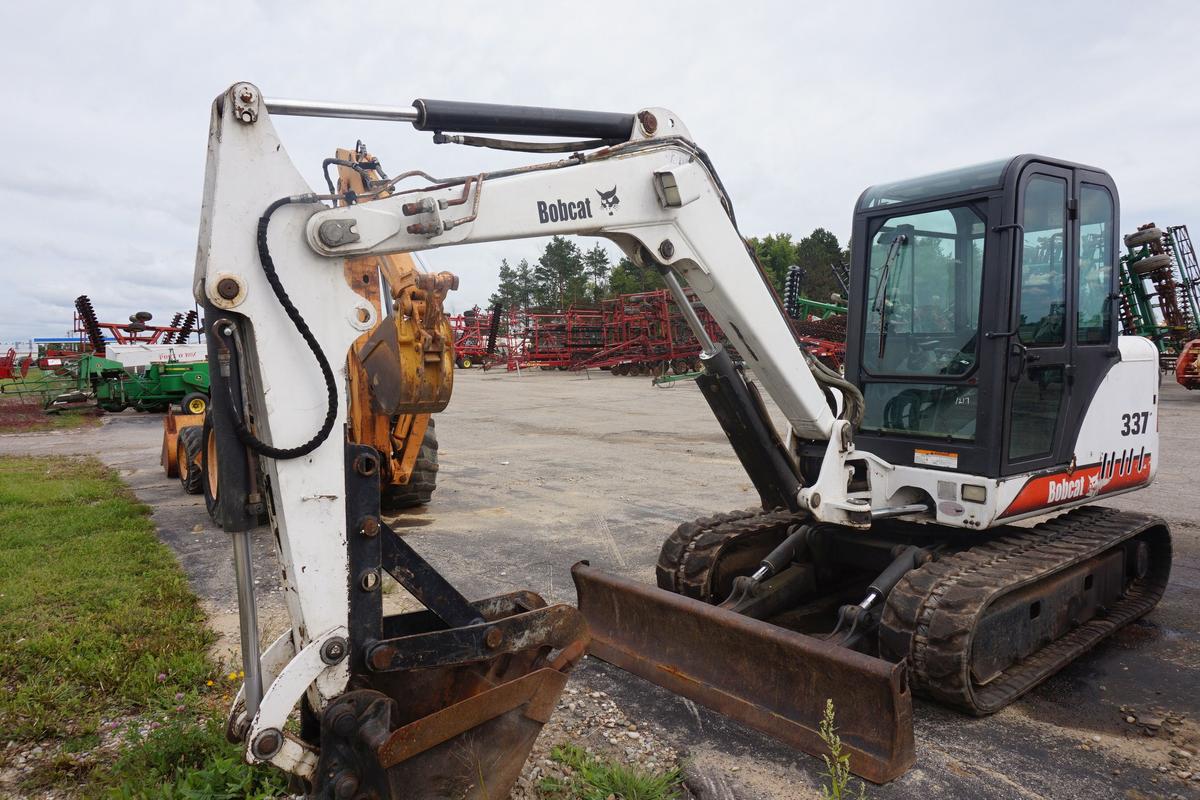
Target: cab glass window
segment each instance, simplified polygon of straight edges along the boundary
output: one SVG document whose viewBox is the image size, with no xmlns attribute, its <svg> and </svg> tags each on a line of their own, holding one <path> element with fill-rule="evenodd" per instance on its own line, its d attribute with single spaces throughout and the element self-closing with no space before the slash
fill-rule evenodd
<svg viewBox="0 0 1200 800">
<path fill-rule="evenodd" d="M 968 204 L 934 211 L 888 218 L 872 239 L 864 342 L 863 367 L 873 375 L 936 376 L 959 378 L 971 372 L 976 364 L 985 227 L 982 215 Z"/>
<path fill-rule="evenodd" d="M 926 436 L 961 442 L 973 441 L 976 434 L 976 423 L 979 401 L 978 387 L 963 384 L 949 385 L 911 383 L 867 382 L 863 387 L 866 410 L 862 426 L 866 431 Z"/>
<path fill-rule="evenodd" d="M 1028 345 L 1059 345 L 1065 341 L 1064 325 L 1066 301 L 1065 218 L 1067 183 L 1064 179 L 1039 175 L 1032 178 L 1026 186 L 1022 218 L 1023 240 L 1021 267 L 1018 331 L 1021 342 Z"/>
<path fill-rule="evenodd" d="M 1084 183 L 1080 193 L 1079 261 L 1076 341 L 1080 344 L 1108 343 L 1111 333 L 1111 303 L 1113 264 L 1114 212 L 1112 197 L 1106 188 Z"/>
</svg>

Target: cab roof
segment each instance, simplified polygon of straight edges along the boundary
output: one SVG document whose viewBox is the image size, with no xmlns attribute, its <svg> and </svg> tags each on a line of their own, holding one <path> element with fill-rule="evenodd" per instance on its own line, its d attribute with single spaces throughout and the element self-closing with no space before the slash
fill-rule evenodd
<svg viewBox="0 0 1200 800">
<path fill-rule="evenodd" d="M 904 204 L 969 193 L 977 193 L 1001 189 L 1010 176 L 1016 177 L 1028 163 L 1037 162 L 1072 169 L 1079 169 L 1103 173 L 1103 170 L 1060 159 L 1032 154 L 1021 154 L 1010 157 L 898 181 L 870 186 L 862 193 L 856 206 L 856 213 L 887 205 Z"/>
</svg>

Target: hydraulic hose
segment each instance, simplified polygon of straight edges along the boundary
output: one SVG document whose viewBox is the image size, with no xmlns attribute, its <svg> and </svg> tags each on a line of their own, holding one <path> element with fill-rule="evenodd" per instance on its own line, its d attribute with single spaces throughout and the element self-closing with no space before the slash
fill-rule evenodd
<svg viewBox="0 0 1200 800">
<path fill-rule="evenodd" d="M 262 268 L 274 294 L 317 361 L 323 376 L 327 394 L 327 412 L 320 429 L 305 443 L 295 447 L 279 448 L 262 441 L 251 432 L 243 417 L 241 399 L 231 395 L 235 432 L 242 443 L 257 454 L 280 460 L 295 459 L 309 454 L 322 444 L 332 430 L 338 411 L 337 389 L 332 369 L 319 343 L 284 288 L 278 276 L 270 251 L 267 237 L 271 216 L 284 205 L 315 202 L 316 195 L 299 195 L 278 199 L 269 206 L 258 221 L 257 244 Z"/>
</svg>

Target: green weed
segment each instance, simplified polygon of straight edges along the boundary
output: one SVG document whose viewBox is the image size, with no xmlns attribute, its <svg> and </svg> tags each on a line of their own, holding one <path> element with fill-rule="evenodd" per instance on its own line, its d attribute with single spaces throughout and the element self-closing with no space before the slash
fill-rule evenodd
<svg viewBox="0 0 1200 800">
<path fill-rule="evenodd" d="M 843 752 L 842 744 L 835 727 L 835 711 L 832 699 L 827 699 L 823 717 L 819 727 L 819 735 L 831 753 L 821 755 L 826 767 L 824 776 L 829 784 L 820 786 L 822 800 L 843 800 L 853 796 L 850 792 L 851 771 L 849 767 L 851 754 Z M 865 785 L 859 780 L 857 799 L 867 800 Z"/>
<path fill-rule="evenodd" d="M 569 778 L 543 778 L 538 787 L 550 800 L 606 800 L 612 796 L 620 800 L 672 800 L 678 797 L 681 777 L 678 769 L 658 773 L 641 770 L 597 758 L 575 744 L 557 745 L 551 751 L 551 760 L 571 769 Z"/>
<path fill-rule="evenodd" d="M 257 800 L 276 797 L 286 792 L 287 783 L 282 773 L 270 768 L 254 767 L 244 762 L 239 748 L 225 741 L 222 722 L 210 717 L 207 721 L 181 720 L 153 731 L 144 737 L 135 736 L 104 777 L 103 783 L 107 785 L 107 797 L 122 800 L 149 800 L 156 797 L 165 800 Z"/>
</svg>

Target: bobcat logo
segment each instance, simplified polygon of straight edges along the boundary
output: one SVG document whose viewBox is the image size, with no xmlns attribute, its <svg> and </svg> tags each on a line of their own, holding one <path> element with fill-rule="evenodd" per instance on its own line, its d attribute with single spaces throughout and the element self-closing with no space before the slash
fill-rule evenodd
<svg viewBox="0 0 1200 800">
<path fill-rule="evenodd" d="M 601 201 L 601 207 L 605 209 L 611 217 L 614 213 L 614 211 L 620 202 L 617 196 L 617 188 L 615 185 L 611 190 L 606 192 L 598 190 L 597 191 Z"/>
</svg>

